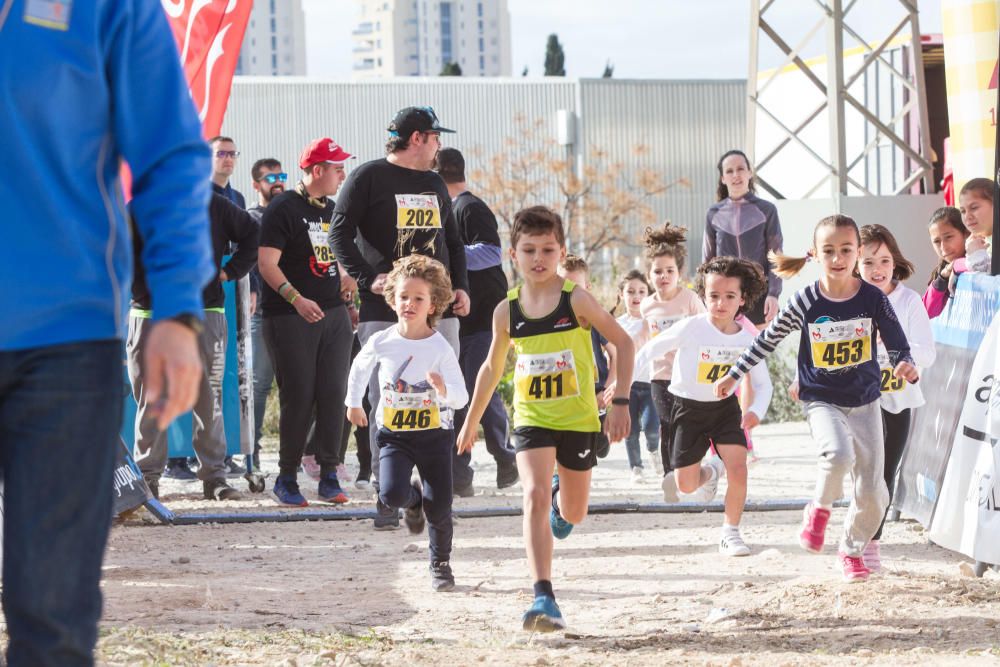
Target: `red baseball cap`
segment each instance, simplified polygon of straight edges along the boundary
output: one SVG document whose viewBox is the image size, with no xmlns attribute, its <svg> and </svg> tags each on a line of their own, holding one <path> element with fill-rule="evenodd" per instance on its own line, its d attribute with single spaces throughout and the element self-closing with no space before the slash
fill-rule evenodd
<svg viewBox="0 0 1000 667">
<path fill-rule="evenodd" d="M 313 165 L 324 162 L 333 163 L 341 163 L 353 158 L 354 156 L 346 152 L 336 143 L 328 137 L 313 140 L 302 152 L 299 159 L 299 168 L 306 169 Z"/>
</svg>

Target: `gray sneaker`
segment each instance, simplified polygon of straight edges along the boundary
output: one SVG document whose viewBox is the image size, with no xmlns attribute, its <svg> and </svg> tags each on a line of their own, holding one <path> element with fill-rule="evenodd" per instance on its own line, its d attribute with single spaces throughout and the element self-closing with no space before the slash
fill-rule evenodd
<svg viewBox="0 0 1000 667">
<path fill-rule="evenodd" d="M 432 561 L 430 567 L 432 582 L 431 581 L 432 589 L 436 592 L 447 592 L 453 590 L 455 585 L 455 580 L 448 561 Z"/>
<path fill-rule="evenodd" d="M 396 508 L 389 507 L 382 503 L 380 499 L 376 499 L 376 509 L 377 513 L 373 521 L 373 526 L 375 530 L 383 531 L 398 529 L 400 524 L 399 519 L 399 514 Z"/>
</svg>

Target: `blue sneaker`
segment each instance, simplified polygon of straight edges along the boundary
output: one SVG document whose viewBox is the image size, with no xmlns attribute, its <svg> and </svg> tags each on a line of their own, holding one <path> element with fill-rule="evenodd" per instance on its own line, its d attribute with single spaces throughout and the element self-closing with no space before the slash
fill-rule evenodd
<svg viewBox="0 0 1000 667">
<path fill-rule="evenodd" d="M 337 504 L 343 504 L 348 502 L 348 497 L 341 487 L 337 476 L 335 472 L 329 472 L 320 479 L 318 487 L 318 496 L 324 501 Z"/>
<path fill-rule="evenodd" d="M 308 506 L 308 502 L 300 492 L 299 487 L 295 478 L 290 476 L 279 476 L 275 479 L 272 492 L 277 501 L 282 504 L 291 506 L 304 507 Z"/>
<path fill-rule="evenodd" d="M 567 538 L 573 529 L 573 524 L 567 521 L 553 508 L 550 511 L 550 526 L 554 537 L 561 540 Z M 559 481 L 558 474 L 553 474 L 552 488 L 553 498 L 559 487 Z"/>
<path fill-rule="evenodd" d="M 531 606 L 524 615 L 522 621 L 523 629 L 532 632 L 551 632 L 565 629 L 566 625 L 559 608 L 554 598 L 546 595 L 542 595 L 535 598 Z"/>
</svg>

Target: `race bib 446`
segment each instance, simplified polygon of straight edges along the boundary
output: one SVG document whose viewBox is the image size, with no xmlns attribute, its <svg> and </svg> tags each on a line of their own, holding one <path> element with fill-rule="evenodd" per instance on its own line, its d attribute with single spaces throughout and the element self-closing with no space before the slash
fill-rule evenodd
<svg viewBox="0 0 1000 667">
<path fill-rule="evenodd" d="M 403 393 L 388 391 L 384 393 L 383 420 L 383 426 L 390 431 L 419 431 L 441 428 L 440 413 L 437 403 L 430 392 L 410 393 Z"/>
<path fill-rule="evenodd" d="M 857 319 L 835 322 L 831 321 L 809 324 L 808 328 L 813 364 L 816 368 L 830 370 L 846 368 L 870 361 L 872 357 L 872 327 L 870 318 Z"/>
<path fill-rule="evenodd" d="M 397 229 L 437 229 L 442 227 L 441 219 L 437 196 L 433 194 L 401 194 L 395 196 L 397 207 Z"/>
<path fill-rule="evenodd" d="M 570 349 L 558 352 L 541 354 L 519 354 L 515 367 L 515 390 L 525 401 L 543 401 L 554 400 L 580 395 L 573 353 Z"/>
</svg>

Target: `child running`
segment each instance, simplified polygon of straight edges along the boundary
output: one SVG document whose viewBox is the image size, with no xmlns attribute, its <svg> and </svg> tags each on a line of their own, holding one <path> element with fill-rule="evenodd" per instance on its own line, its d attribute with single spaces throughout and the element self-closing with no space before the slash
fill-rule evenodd
<svg viewBox="0 0 1000 667">
<path fill-rule="evenodd" d="M 923 304 L 930 318 L 936 317 L 943 311 L 951 292 L 949 282 L 955 274 L 954 266 L 956 261 L 965 257 L 965 245 L 970 233 L 963 222 L 960 210 L 953 207 L 941 207 L 932 214 L 928 230 L 933 248 L 940 260 L 931 275 L 931 279 L 923 296 Z"/>
<path fill-rule="evenodd" d="M 860 230 L 861 254 L 858 267 L 861 279 L 880 289 L 888 298 L 906 336 L 912 357 L 918 369 L 925 369 L 934 363 L 936 352 L 930 320 L 917 293 L 898 282 L 912 276 L 914 265 L 904 258 L 894 237 L 883 225 L 864 225 Z M 879 339 L 877 357 L 881 374 L 881 407 L 885 456 L 884 477 L 891 502 L 894 490 L 896 473 L 909 435 L 911 410 L 924 404 L 924 398 L 919 384 L 911 384 L 900 378 L 893 377 L 892 368 L 884 345 Z M 885 520 L 884 518 L 863 553 L 864 564 L 873 572 L 881 571 L 880 541 Z"/>
<path fill-rule="evenodd" d="M 379 501 L 388 507 L 405 509 L 405 522 L 411 534 L 420 534 L 428 522 L 430 565 L 433 591 L 448 591 L 454 589 L 454 578 L 450 565 L 453 532 L 452 519 L 452 448 L 454 444 L 453 411 L 466 405 L 468 395 L 458 361 L 451 346 L 433 327 L 454 297 L 447 270 L 439 261 L 415 254 L 396 261 L 385 282 L 384 297 L 398 316 L 398 324 L 372 336 L 364 345 L 351 366 L 345 402 L 352 425 L 366 426 L 368 422 L 363 402 L 372 372 L 377 365 L 382 405 L 376 412 L 376 441 L 379 447 Z M 414 465 L 424 483 L 410 482 Z"/>
<path fill-rule="evenodd" d="M 600 424 L 594 391 L 594 362 L 590 328 L 597 327 L 616 348 L 616 376 L 620 381 L 607 415 L 605 428 L 611 441 L 621 440 L 629 431 L 628 393 L 635 354 L 630 338 L 590 293 L 557 275 L 559 266 L 566 253 L 562 218 L 546 207 L 537 206 L 521 210 L 514 216 L 510 254 L 524 282 L 510 291 L 494 312 L 491 352 L 478 375 L 468 415 L 458 439 L 459 454 L 472 450 L 480 418 L 504 370 L 508 350 L 512 343 L 516 354 L 514 374 L 514 427 L 511 435 L 523 489 L 523 528 L 528 564 L 534 583 L 534 601 L 521 621 L 525 630 L 549 632 L 567 627 L 554 596 L 551 580 L 553 537 L 564 539 L 587 515 L 592 467 L 596 465 L 596 437 Z"/>
<path fill-rule="evenodd" d="M 882 336 L 894 377 L 913 383 L 919 378 L 904 333 L 887 297 L 877 288 L 855 277 L 861 236 L 854 220 L 840 214 L 821 219 L 814 232 L 813 247 L 807 257 L 795 258 L 776 253 L 771 258 L 777 274 L 787 279 L 797 274 L 811 257 L 818 258 L 822 274 L 818 281 L 796 292 L 771 324 L 740 357 L 726 376 L 715 384 L 716 396 L 728 397 L 743 376 L 775 350 L 777 344 L 793 331 L 801 330 L 797 369 L 799 389 L 813 438 L 819 446 L 819 473 L 814 499 L 805 508 L 799 545 L 810 552 L 821 553 L 833 502 L 842 495 L 844 477 L 850 473 L 853 493 L 837 555 L 847 582 L 866 580 L 871 573 L 862 560 L 862 552 L 877 530 L 888 504 L 888 493 L 884 479 L 884 453 L 880 403 L 881 372 L 874 352 L 876 335 Z"/>
<path fill-rule="evenodd" d="M 626 439 L 626 450 L 633 484 L 643 480 L 643 467 L 640 449 L 640 433 L 645 434 L 646 444 L 658 476 L 662 476 L 662 466 L 659 454 L 659 419 L 652 399 L 648 366 L 642 373 L 636 365 L 633 370 L 633 381 L 630 390 L 630 413 L 631 429 Z M 633 269 L 623 277 L 618 286 L 618 302 L 624 304 L 625 311 L 616 321 L 629 335 L 637 350 L 649 340 L 649 327 L 641 315 L 641 303 L 650 293 L 649 284 L 641 271 Z"/>
<path fill-rule="evenodd" d="M 765 414 L 772 394 L 772 385 L 765 365 L 755 367 L 750 373 L 755 399 L 743 415 L 736 395 L 728 395 L 720 400 L 714 393 L 714 383 L 727 374 L 742 351 L 755 340 L 735 319 L 766 294 L 767 284 L 762 270 L 754 262 L 730 257 L 716 257 L 698 268 L 696 286 L 708 307 L 708 312 L 682 320 L 648 343 L 637 354 L 637 366 L 641 368 L 650 360 L 670 351 L 677 351 L 669 390 L 674 397 L 669 422 L 671 469 L 662 480 L 664 498 L 669 502 L 678 502 L 678 490 L 688 495 L 703 486 L 711 486 L 713 498 L 723 466 L 728 477 L 724 519 L 719 551 L 726 556 L 746 556 L 751 553 L 738 531 L 747 493 L 747 443 L 744 430 L 755 427 Z M 700 464 L 712 442 L 722 461 L 713 458 L 705 465 Z"/>
<path fill-rule="evenodd" d="M 641 303 L 640 310 L 649 327 L 651 336 L 655 337 L 683 318 L 705 312 L 705 306 L 694 292 L 678 282 L 686 260 L 686 228 L 674 226 L 668 220 L 662 229 L 647 228 L 645 235 L 646 258 L 649 263 L 649 280 L 655 291 Z M 664 474 L 670 471 L 670 461 L 668 429 L 673 396 L 669 391 L 674 354 L 670 352 L 662 357 L 653 360 L 651 370 L 651 394 L 659 419 L 660 452 Z"/>
</svg>

